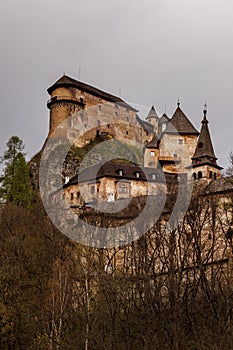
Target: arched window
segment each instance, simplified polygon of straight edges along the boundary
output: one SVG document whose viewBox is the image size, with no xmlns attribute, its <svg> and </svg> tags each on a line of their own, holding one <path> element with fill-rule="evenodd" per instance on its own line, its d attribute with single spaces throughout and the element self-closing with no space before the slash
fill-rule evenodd
<svg viewBox="0 0 233 350">
<path fill-rule="evenodd" d="M 197 176 L 196 172 L 195 171 L 192 175 L 194 180 L 196 180 Z"/>
<path fill-rule="evenodd" d="M 198 173 L 198 177 L 199 179 L 202 178 L 202 171 L 199 171 Z"/>
<path fill-rule="evenodd" d="M 212 178 L 213 176 L 213 174 L 211 170 L 209 173 L 209 178 Z"/>
</svg>

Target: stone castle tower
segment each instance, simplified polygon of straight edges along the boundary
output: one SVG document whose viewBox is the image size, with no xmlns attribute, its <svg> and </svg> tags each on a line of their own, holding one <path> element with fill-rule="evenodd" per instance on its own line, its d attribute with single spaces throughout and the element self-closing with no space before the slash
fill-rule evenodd
<svg viewBox="0 0 233 350">
<path fill-rule="evenodd" d="M 217 165 L 217 159 L 214 152 L 209 131 L 208 124 L 206 117 L 207 112 L 205 109 L 200 135 L 189 119 L 182 110 L 179 101 L 175 111 L 170 119 L 165 113 L 159 118 L 154 106 L 152 106 L 145 120 L 141 119 L 137 114 L 137 110 L 118 97 L 64 75 L 47 90 L 51 97 L 47 104 L 50 111 L 50 118 L 49 137 L 52 137 L 54 131 L 63 123 L 65 127 L 61 130 L 61 134 L 68 129 L 70 134 L 74 135 L 74 139 L 79 140 L 78 146 L 83 146 L 93 137 L 106 133 L 112 135 L 120 140 L 125 140 L 135 142 L 144 145 L 144 167 L 157 169 L 159 165 L 165 173 L 193 173 L 193 179 L 199 179 L 204 178 L 209 180 L 220 177 L 220 173 L 221 167 Z M 70 116 L 74 116 L 71 121 Z"/>
</svg>

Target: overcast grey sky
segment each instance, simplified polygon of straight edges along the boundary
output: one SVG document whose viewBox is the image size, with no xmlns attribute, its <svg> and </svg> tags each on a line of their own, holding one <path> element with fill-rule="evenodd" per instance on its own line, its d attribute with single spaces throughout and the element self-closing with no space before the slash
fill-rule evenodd
<svg viewBox="0 0 233 350">
<path fill-rule="evenodd" d="M 163 113 L 166 105 L 166 112 L 170 117 L 176 107 L 177 97 L 180 98 L 182 109 L 199 130 L 204 103 L 208 102 L 208 118 L 214 146 L 220 165 L 227 166 L 229 153 L 233 148 L 232 136 L 233 120 L 233 0 L 123 0 L 65 0 L 24 0 L 18 1 L 2 0 L 0 16 L 1 58 L 0 100 L 1 106 L 1 135 L 0 154 L 5 148 L 5 144 L 11 135 L 17 135 L 24 140 L 29 158 L 40 149 L 48 133 L 49 112 L 46 106 L 48 95 L 46 90 L 65 72 L 76 80 L 81 66 L 81 80 L 109 92 L 117 95 L 121 85 L 121 97 L 127 101 L 150 108 L 154 103 L 159 115 Z"/>
</svg>

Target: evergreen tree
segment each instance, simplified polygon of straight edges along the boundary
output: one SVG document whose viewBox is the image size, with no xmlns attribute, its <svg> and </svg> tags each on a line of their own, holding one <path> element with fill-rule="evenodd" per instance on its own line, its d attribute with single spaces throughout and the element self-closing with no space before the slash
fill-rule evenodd
<svg viewBox="0 0 233 350">
<path fill-rule="evenodd" d="M 5 164 L 4 173 L 0 179 L 1 186 L 0 191 L 0 197 L 5 200 L 13 203 L 19 206 L 23 206 L 29 209 L 31 206 L 33 195 L 32 187 L 30 181 L 30 170 L 28 165 L 25 159 L 25 153 L 23 153 L 24 147 L 22 140 L 18 136 L 13 136 L 7 143 L 8 150 L 6 150 L 1 158 L 1 162 Z"/>
</svg>

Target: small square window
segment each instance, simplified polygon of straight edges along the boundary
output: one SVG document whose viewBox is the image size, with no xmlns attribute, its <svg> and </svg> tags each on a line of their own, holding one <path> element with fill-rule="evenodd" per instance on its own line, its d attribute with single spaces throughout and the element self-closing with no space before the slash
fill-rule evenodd
<svg viewBox="0 0 233 350">
<path fill-rule="evenodd" d="M 151 151 L 150 154 L 151 156 L 155 156 L 155 152 L 153 151 Z"/>
<path fill-rule="evenodd" d="M 122 193 L 126 194 L 128 191 L 127 187 L 124 185 L 123 185 L 119 187 L 119 193 L 120 193 L 124 194 Z"/>
<path fill-rule="evenodd" d="M 183 144 L 183 139 L 179 139 L 179 143 L 180 145 Z"/>
</svg>

